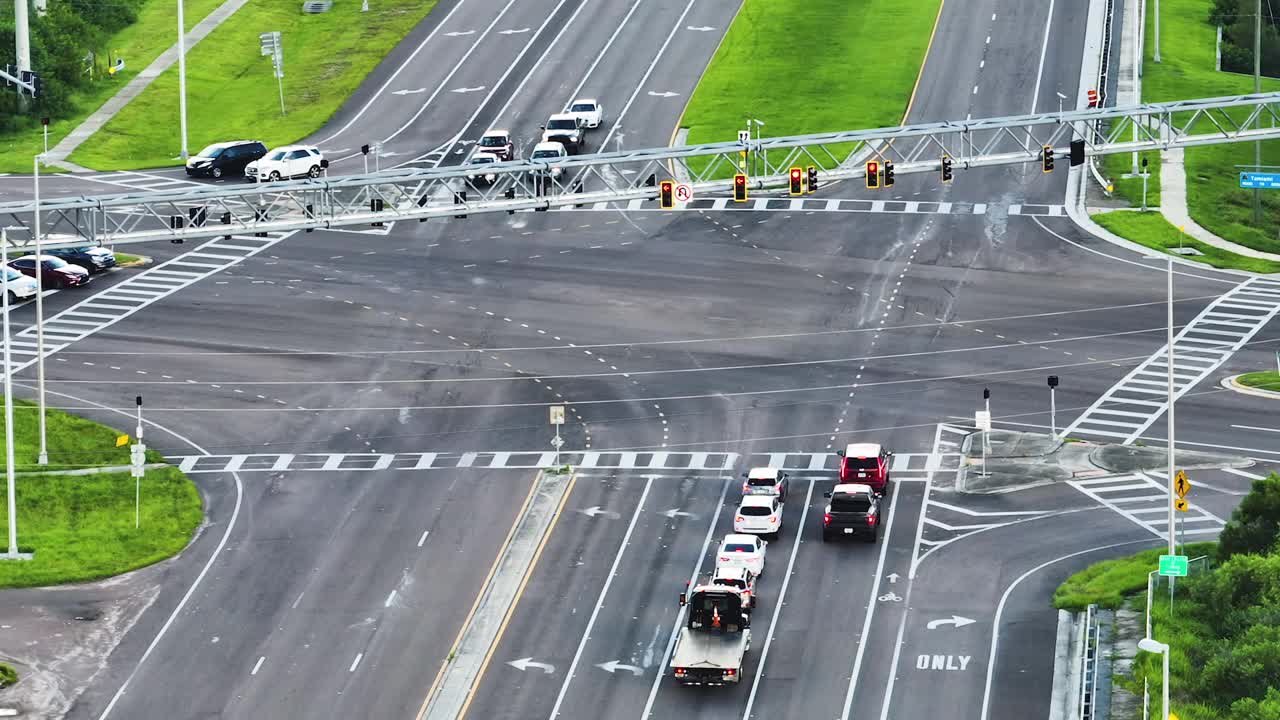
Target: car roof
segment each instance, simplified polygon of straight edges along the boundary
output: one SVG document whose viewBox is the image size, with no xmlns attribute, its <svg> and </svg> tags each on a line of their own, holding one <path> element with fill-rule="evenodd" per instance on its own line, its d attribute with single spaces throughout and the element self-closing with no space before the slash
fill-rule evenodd
<svg viewBox="0 0 1280 720">
<path fill-rule="evenodd" d="M 746 534 L 727 534 L 722 542 L 722 545 L 732 543 L 739 543 L 756 544 L 759 540 L 758 536 Z"/>
<path fill-rule="evenodd" d="M 774 503 L 775 495 L 760 495 L 747 495 L 743 496 L 740 503 L 740 507 L 754 506 L 767 507 L 772 507 Z"/>
<path fill-rule="evenodd" d="M 557 113 L 550 116 L 549 120 L 576 120 L 576 116 L 570 113 Z"/>
<path fill-rule="evenodd" d="M 46 261 L 51 260 L 60 260 L 62 259 L 52 255 L 47 254 L 43 254 L 39 256 L 41 259 Z M 35 258 L 37 256 L 34 254 L 29 254 L 14 258 L 9 262 L 12 262 L 16 260 L 31 259 Z"/>
<path fill-rule="evenodd" d="M 510 134 L 508 130 L 504 129 L 490 129 L 485 132 L 482 136 L 499 136 L 508 137 Z"/>
<path fill-rule="evenodd" d="M 578 98 L 573 101 L 570 105 L 590 103 L 592 104 L 599 105 L 598 101 L 594 98 Z"/>
<path fill-rule="evenodd" d="M 538 143 L 532 151 L 537 152 L 543 150 L 550 150 L 558 152 L 565 152 L 563 144 L 558 142 L 551 141 L 547 142 Z"/>
<path fill-rule="evenodd" d="M 470 159 L 474 160 L 478 158 L 489 158 L 495 161 L 498 161 L 498 156 L 493 153 L 485 151 L 478 151 L 473 153 Z"/>
<path fill-rule="evenodd" d="M 881 445 L 878 443 L 853 443 L 847 445 L 845 451 L 845 456 L 858 458 L 869 457 L 877 457 L 881 451 Z"/>
<path fill-rule="evenodd" d="M 752 468 L 747 475 L 751 479 L 768 479 L 777 480 L 781 472 L 778 468 L 762 467 L 760 468 Z"/>
<path fill-rule="evenodd" d="M 866 484 L 859 484 L 850 483 L 846 484 L 838 484 L 833 489 L 833 494 L 873 494 L 872 488 Z"/>
</svg>

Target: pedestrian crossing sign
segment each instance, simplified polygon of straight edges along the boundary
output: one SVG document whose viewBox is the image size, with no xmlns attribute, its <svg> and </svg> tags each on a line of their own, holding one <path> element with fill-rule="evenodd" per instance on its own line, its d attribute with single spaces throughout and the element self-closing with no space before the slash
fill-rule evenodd
<svg viewBox="0 0 1280 720">
<path fill-rule="evenodd" d="M 122 447 L 129 444 L 130 436 L 126 434 L 116 437 L 115 447 Z"/>
</svg>

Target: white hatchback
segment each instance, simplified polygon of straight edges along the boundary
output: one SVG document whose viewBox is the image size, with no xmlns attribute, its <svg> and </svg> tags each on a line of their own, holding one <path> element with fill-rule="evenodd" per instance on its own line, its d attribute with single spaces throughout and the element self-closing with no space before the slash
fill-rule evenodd
<svg viewBox="0 0 1280 720">
<path fill-rule="evenodd" d="M 716 561 L 716 571 L 726 568 L 740 567 L 750 571 L 758 578 L 762 576 L 764 570 L 766 550 L 768 543 L 756 535 L 740 534 L 731 534 L 725 536 L 717 552 Z"/>
<path fill-rule="evenodd" d="M 734 519 L 734 532 L 741 533 L 761 534 L 775 536 L 780 532 L 782 524 L 784 505 L 776 495 L 748 495 L 743 497 Z"/>
</svg>

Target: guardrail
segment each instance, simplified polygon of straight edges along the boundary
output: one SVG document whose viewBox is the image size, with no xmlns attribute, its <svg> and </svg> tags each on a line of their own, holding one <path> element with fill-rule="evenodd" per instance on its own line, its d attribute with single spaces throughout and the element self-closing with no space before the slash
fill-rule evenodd
<svg viewBox="0 0 1280 720">
<path fill-rule="evenodd" d="M 1094 720 L 1094 714 L 1099 668 L 1099 624 L 1096 605 L 1090 604 L 1086 610 L 1085 621 L 1082 628 L 1083 668 L 1081 675 L 1081 687 L 1078 720 Z"/>
</svg>

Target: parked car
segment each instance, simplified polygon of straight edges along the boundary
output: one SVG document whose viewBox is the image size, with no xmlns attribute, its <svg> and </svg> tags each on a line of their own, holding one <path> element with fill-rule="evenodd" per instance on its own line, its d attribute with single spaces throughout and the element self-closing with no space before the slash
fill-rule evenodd
<svg viewBox="0 0 1280 720">
<path fill-rule="evenodd" d="M 497 155 L 489 152 L 478 151 L 473 154 L 468 161 L 468 165 L 475 166 L 482 166 L 496 163 L 500 161 Z M 477 185 L 495 183 L 497 176 L 495 172 L 472 175 L 472 182 Z"/>
<path fill-rule="evenodd" d="M 742 495 L 776 495 L 785 502 L 789 481 L 789 475 L 776 468 L 762 467 L 752 469 L 742 477 L 745 477 L 742 487 Z"/>
<path fill-rule="evenodd" d="M 323 168 L 327 165 L 320 150 L 314 146 L 293 145 L 281 147 L 271 151 L 263 157 L 248 164 L 245 169 L 245 176 L 255 181 L 259 177 L 272 181 L 305 176 L 313 178 L 319 177 Z"/>
<path fill-rule="evenodd" d="M 582 127 L 592 129 L 599 127 L 603 119 L 603 107 L 595 99 L 587 98 L 583 98 L 573 101 L 565 112 L 576 117 L 580 122 Z"/>
<path fill-rule="evenodd" d="M 776 538 L 782 527 L 784 505 L 776 495 L 747 495 L 742 497 L 739 507 L 735 516 L 733 528 L 735 533 L 761 534 Z"/>
<path fill-rule="evenodd" d="M 861 537 L 867 542 L 875 543 L 880 531 L 880 506 L 881 496 L 875 493 L 868 484 L 839 484 L 830 492 L 825 493 L 828 503 L 823 512 L 822 538 L 825 542 L 835 536 Z"/>
<path fill-rule="evenodd" d="M 541 127 L 544 131 L 541 138 L 541 143 L 557 142 L 564 146 L 567 152 L 576 154 L 583 146 L 582 130 L 579 119 L 571 114 L 564 113 L 551 116 L 547 123 Z"/>
<path fill-rule="evenodd" d="M 531 160 L 540 160 L 549 163 L 568 158 L 568 154 L 563 145 L 558 142 L 544 142 L 536 144 L 531 155 Z M 563 171 L 561 167 L 554 165 L 550 165 L 549 171 L 552 178 L 559 178 Z"/>
<path fill-rule="evenodd" d="M 35 280 L 10 267 L 4 268 L 6 286 L 10 302 L 14 303 L 32 298 L 36 295 L 37 287 Z"/>
<path fill-rule="evenodd" d="M 197 154 L 189 158 L 186 164 L 186 172 L 188 176 L 204 176 L 216 178 L 242 176 L 248 164 L 261 158 L 267 154 L 267 147 L 260 141 L 239 140 L 213 144 L 206 147 Z"/>
<path fill-rule="evenodd" d="M 41 255 L 38 267 L 35 255 L 18 258 L 10 262 L 10 266 L 27 276 L 35 278 L 39 266 L 41 275 L 40 280 L 43 286 L 51 288 L 66 288 L 82 286 L 90 282 L 90 275 L 88 271 L 76 265 L 71 264 L 60 258 L 50 255 Z"/>
<path fill-rule="evenodd" d="M 502 129 L 492 129 L 485 132 L 478 142 L 477 147 L 479 151 L 495 154 L 502 161 L 508 161 L 514 158 L 515 152 L 509 131 Z"/>
<path fill-rule="evenodd" d="M 838 453 L 842 459 L 840 464 L 839 479 L 840 483 L 863 483 L 869 485 L 877 494 L 885 494 L 889 480 L 889 459 L 893 454 L 886 451 L 877 443 L 858 443 L 847 445 L 844 451 Z"/>
<path fill-rule="evenodd" d="M 49 255 L 61 258 L 69 263 L 83 268 L 92 274 L 105 271 L 116 266 L 117 262 L 115 255 L 111 250 L 100 246 L 82 246 L 84 247 L 55 249 L 46 251 Z"/>
<path fill-rule="evenodd" d="M 718 550 L 715 572 L 719 573 L 723 568 L 744 568 L 750 571 L 758 578 L 763 575 L 767 542 L 756 535 L 740 534 L 730 534 L 725 536 Z"/>
</svg>

